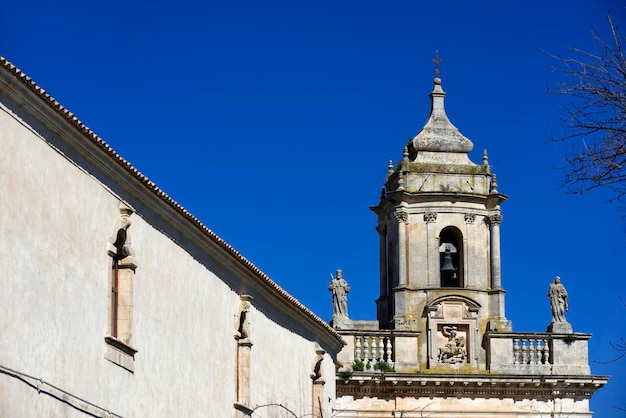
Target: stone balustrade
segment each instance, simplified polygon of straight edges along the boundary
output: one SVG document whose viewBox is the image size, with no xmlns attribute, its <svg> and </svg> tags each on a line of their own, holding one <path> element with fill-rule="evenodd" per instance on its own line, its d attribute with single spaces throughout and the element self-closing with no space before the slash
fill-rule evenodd
<svg viewBox="0 0 626 418">
<path fill-rule="evenodd" d="M 549 364 L 550 360 L 548 339 L 542 337 L 538 338 L 529 337 L 531 338 L 513 338 L 513 364 L 524 365 L 542 365 Z"/>
<path fill-rule="evenodd" d="M 373 369 L 375 363 L 384 362 L 393 367 L 396 372 L 406 372 L 419 370 L 418 349 L 417 338 L 420 333 L 394 330 L 343 330 L 339 332 L 347 343 L 338 356 L 338 361 L 346 367 L 353 365 L 356 359 L 365 365 L 370 364 Z"/>
<path fill-rule="evenodd" d="M 381 334 L 377 333 L 379 335 L 373 334 L 358 334 L 354 336 L 354 359 L 362 361 L 365 364 L 369 363 L 374 364 L 378 362 L 384 362 L 391 365 L 393 364 L 393 339 L 390 333 Z"/>
<path fill-rule="evenodd" d="M 490 332 L 486 334 L 487 350 L 487 368 L 493 372 L 517 373 L 533 375 L 582 374 L 590 374 L 587 353 L 587 341 L 592 335 L 586 334 L 525 333 Z"/>
</svg>

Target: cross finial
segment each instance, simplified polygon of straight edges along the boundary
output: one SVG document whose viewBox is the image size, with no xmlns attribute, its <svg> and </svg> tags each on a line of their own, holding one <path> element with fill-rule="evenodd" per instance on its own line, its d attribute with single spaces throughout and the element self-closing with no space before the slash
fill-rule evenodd
<svg viewBox="0 0 626 418">
<path fill-rule="evenodd" d="M 442 61 L 443 62 L 439 57 L 438 50 L 436 52 L 436 58 L 432 60 L 435 64 L 436 65 L 435 70 L 435 76 L 438 77 L 440 72 L 439 69 L 439 65 Z"/>
</svg>

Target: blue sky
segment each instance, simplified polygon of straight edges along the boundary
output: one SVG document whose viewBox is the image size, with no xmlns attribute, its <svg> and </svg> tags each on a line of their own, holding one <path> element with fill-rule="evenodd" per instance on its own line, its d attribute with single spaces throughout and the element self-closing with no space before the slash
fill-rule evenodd
<svg viewBox="0 0 626 418">
<path fill-rule="evenodd" d="M 570 46 L 591 50 L 590 26 L 607 35 L 607 11 L 626 35 L 626 11 L 619 1 L 432 2 L 418 1 L 346 1 L 128 2 L 21 2 L 5 0 L 0 18 L 0 53 L 22 70 L 148 177 L 323 319 L 329 320 L 332 309 L 327 285 L 334 270 L 341 267 L 352 289 L 348 299 L 351 318 L 374 319 L 378 284 L 376 216 L 367 208 L 377 203 L 390 159 L 397 163 L 408 140 L 418 132 L 428 118 L 436 49 L 442 58 L 441 73 L 449 118 L 475 144 L 471 159 L 478 163 L 486 147 L 501 191 L 511 197 L 502 205 L 502 274 L 507 296 L 507 314 L 516 331 L 544 331 L 551 319 L 546 291 L 553 276 L 560 275 L 570 295 L 569 321 L 577 332 L 594 333 L 589 349 L 593 372 L 613 376 L 608 386 L 598 392 L 590 404 L 598 417 L 624 417 L 626 413 L 613 406 L 626 407 L 626 361 L 602 365 L 616 355 L 608 345 L 626 334 L 626 311 L 618 296 L 626 297 L 624 262 L 626 226 L 607 192 L 597 191 L 581 196 L 568 195 L 562 187 L 561 156 L 569 148 L 548 141 L 561 133 L 558 123 L 564 98 L 546 92 L 560 77 L 551 68 L 558 64 L 544 52 L 557 53 Z"/>
</svg>

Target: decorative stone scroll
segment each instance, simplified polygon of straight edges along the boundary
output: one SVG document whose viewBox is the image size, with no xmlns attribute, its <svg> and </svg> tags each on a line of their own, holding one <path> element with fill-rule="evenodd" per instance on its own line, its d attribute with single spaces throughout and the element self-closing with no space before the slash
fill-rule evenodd
<svg viewBox="0 0 626 418">
<path fill-rule="evenodd" d="M 120 214 L 113 234 L 109 240 L 110 244 L 109 253 L 115 260 L 120 260 L 134 256 L 134 250 L 133 250 L 130 236 L 129 229 L 132 224 L 131 215 L 135 212 L 132 208 L 121 201 L 119 207 Z"/>
<path fill-rule="evenodd" d="M 315 382 L 320 382 L 324 380 L 323 375 L 322 367 L 322 363 L 324 359 L 325 350 L 320 347 L 318 343 L 315 343 L 315 355 L 314 360 L 312 366 L 312 370 L 310 374 L 311 379 Z"/>
<path fill-rule="evenodd" d="M 250 319 L 251 303 L 252 297 L 248 295 L 241 295 L 239 307 L 235 322 L 235 339 L 240 340 L 249 340 L 250 336 Z"/>
</svg>

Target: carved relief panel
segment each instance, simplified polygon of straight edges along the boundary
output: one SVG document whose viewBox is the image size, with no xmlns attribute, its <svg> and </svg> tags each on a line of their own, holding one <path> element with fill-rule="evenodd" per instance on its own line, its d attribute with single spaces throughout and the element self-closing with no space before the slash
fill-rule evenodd
<svg viewBox="0 0 626 418">
<path fill-rule="evenodd" d="M 477 366 L 479 343 L 477 332 L 478 313 L 480 306 L 475 302 L 469 299 L 457 296 L 450 296 L 438 299 L 427 306 L 428 326 L 428 368 L 441 367 L 458 367 L 464 365 L 472 365 Z"/>
</svg>

